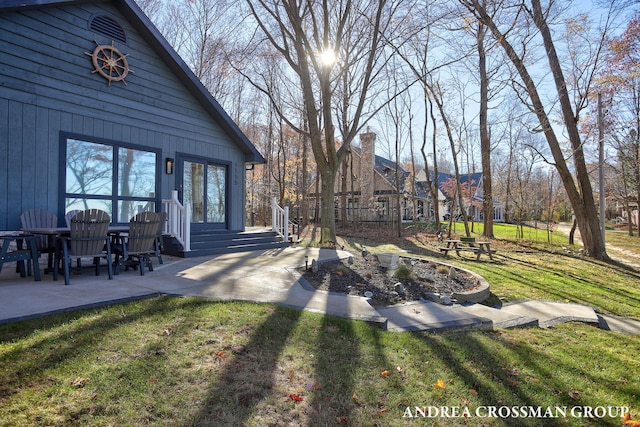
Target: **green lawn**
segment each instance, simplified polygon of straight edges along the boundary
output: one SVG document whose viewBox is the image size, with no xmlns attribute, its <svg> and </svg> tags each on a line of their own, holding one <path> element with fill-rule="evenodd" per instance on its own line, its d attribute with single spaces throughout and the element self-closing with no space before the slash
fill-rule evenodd
<svg viewBox="0 0 640 427">
<path fill-rule="evenodd" d="M 473 330 L 441 333 L 389 333 L 362 322 L 303 312 L 266 304 L 212 302 L 193 298 L 162 297 L 0 325 L 0 426 L 208 426 L 417 426 L 622 426 L 621 415 L 578 417 L 590 409 L 627 406 L 634 420 L 640 418 L 639 338 L 606 331 L 580 323 L 566 323 L 551 329 L 532 328 L 494 331 Z M 499 252 L 494 262 L 449 257 L 454 262 L 481 273 L 490 281 L 495 299 L 512 300 L 526 297 L 578 302 L 596 306 L 609 313 L 640 317 L 640 274 L 617 264 L 604 264 L 580 257 L 575 249 L 538 243 L 495 241 Z M 437 254 L 437 243 L 422 236 L 383 240 L 385 245 L 376 244 L 375 233 L 366 233 L 368 237 L 346 236 L 340 242 L 353 250 L 365 245 L 373 252 L 399 247 L 424 257 Z M 416 413 L 416 407 L 426 410 L 446 407 L 449 413 L 467 408 L 471 418 L 408 418 Z M 514 413 L 521 415 L 523 411 L 546 411 L 558 418 L 487 417 L 491 410 Z"/>
<path fill-rule="evenodd" d="M 640 258 L 640 239 L 637 235 L 637 231 L 634 236 L 629 236 L 628 232 L 619 230 L 615 231 L 611 230 L 606 232 L 605 239 L 606 239 L 606 243 L 622 249 L 627 252 L 632 254 L 639 258 Z"/>
</svg>

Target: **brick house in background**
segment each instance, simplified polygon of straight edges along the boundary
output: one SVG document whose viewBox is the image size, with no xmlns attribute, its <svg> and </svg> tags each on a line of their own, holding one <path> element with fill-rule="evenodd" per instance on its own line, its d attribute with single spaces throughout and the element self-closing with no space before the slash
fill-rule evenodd
<svg viewBox="0 0 640 427">
<path fill-rule="evenodd" d="M 401 221 L 434 221 L 433 198 L 428 190 L 426 175 L 424 169 L 413 175 L 397 163 L 375 154 L 376 134 L 371 132 L 366 132 L 360 135 L 360 146 L 353 145 L 350 152 L 337 177 L 335 191 L 336 221 L 389 222 L 397 221 L 399 209 Z M 461 176 L 461 183 L 468 182 L 471 188 L 471 196 L 465 203 L 468 213 L 476 220 L 482 220 L 482 173 L 474 173 Z M 444 190 L 446 182 L 454 177 L 452 174 L 439 172 L 438 177 L 438 199 L 441 221 L 446 219 L 451 206 L 451 199 Z M 317 204 L 318 194 L 315 189 L 319 188 L 318 183 L 313 183 L 307 197 L 311 207 Z M 494 221 L 503 222 L 502 204 L 494 199 Z M 319 212 L 312 208 L 309 212 Z"/>
</svg>

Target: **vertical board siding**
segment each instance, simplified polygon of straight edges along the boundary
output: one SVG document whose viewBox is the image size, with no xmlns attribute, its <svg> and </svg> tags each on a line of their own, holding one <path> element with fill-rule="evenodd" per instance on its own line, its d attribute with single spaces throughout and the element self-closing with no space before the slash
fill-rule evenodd
<svg viewBox="0 0 640 427">
<path fill-rule="evenodd" d="M 243 229 L 244 173 L 239 180 L 237 170 L 244 169 L 244 155 L 212 117 L 116 8 L 106 3 L 67 5 L 63 7 L 0 13 L 0 187 L 8 189 L 0 197 L 0 230 L 19 228 L 19 213 L 32 208 L 48 209 L 62 219 L 64 212 L 58 212 L 60 173 L 60 132 L 160 149 L 163 168 L 165 157 L 174 157 L 179 152 L 229 163 L 229 208 L 231 228 Z M 88 29 L 88 20 L 95 13 L 110 15 L 121 24 L 127 35 L 127 44 L 116 42 L 115 46 L 126 56 L 132 71 L 125 79 L 126 83 L 114 82 L 109 86 L 106 80 L 94 72 L 89 54 L 97 43 L 111 45 L 111 40 Z M 166 175 L 162 169 L 161 179 L 162 198 L 168 198 L 175 185 L 175 175 Z"/>
<path fill-rule="evenodd" d="M 9 100 L 0 98 L 0 155 L 0 169 L 0 189 L 8 189 L 9 183 L 9 158 L 8 154 L 9 150 L 9 129 L 8 125 L 9 121 Z M 6 229 L 8 211 L 5 209 L 0 209 L 0 230 L 4 226 Z M 8 206 L 8 191 L 0 191 L 0 206 Z M 7 152 L 7 156 L 3 154 Z"/>
</svg>

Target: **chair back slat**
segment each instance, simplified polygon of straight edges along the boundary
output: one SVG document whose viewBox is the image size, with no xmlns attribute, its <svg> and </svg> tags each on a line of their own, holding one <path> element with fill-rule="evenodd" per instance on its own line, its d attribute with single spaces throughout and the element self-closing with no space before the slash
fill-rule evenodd
<svg viewBox="0 0 640 427">
<path fill-rule="evenodd" d="M 79 210 L 71 210 L 65 214 L 65 220 L 67 227 L 71 227 L 71 220 L 77 213 L 82 212 Z"/>
<path fill-rule="evenodd" d="M 46 210 L 40 209 L 31 209 L 22 213 L 20 217 L 22 228 L 52 228 L 57 227 L 58 220 L 56 215 Z M 46 235 L 36 235 L 37 243 L 37 249 L 42 250 L 48 247 L 49 243 Z"/>
<path fill-rule="evenodd" d="M 157 235 L 160 222 L 160 216 L 154 212 L 143 212 L 136 215 L 130 220 L 129 227 L 129 231 L 127 240 L 128 250 L 128 254 L 150 253 L 155 251 L 154 247 L 155 239 Z"/>
<path fill-rule="evenodd" d="M 77 213 L 70 221 L 70 253 L 74 256 L 101 256 L 107 237 L 110 218 L 106 212 L 96 209 L 90 209 Z"/>
<path fill-rule="evenodd" d="M 164 226 L 167 220 L 167 213 L 165 212 L 159 212 L 158 214 L 159 220 L 157 232 L 157 236 L 161 237 L 164 229 Z"/>
</svg>

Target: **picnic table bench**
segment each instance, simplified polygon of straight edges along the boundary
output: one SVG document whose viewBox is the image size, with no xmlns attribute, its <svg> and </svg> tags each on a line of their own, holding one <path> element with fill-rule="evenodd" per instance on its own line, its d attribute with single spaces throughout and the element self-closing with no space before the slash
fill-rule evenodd
<svg viewBox="0 0 640 427">
<path fill-rule="evenodd" d="M 476 260 L 480 260 L 481 254 L 487 254 L 492 261 L 493 259 L 493 254 L 496 251 L 492 251 L 490 247 L 490 242 L 480 241 L 447 240 L 444 240 L 445 246 L 439 248 L 440 252 L 442 252 L 444 257 L 446 257 L 450 251 L 455 251 L 459 257 L 461 251 L 468 251 L 476 254 Z"/>
</svg>

